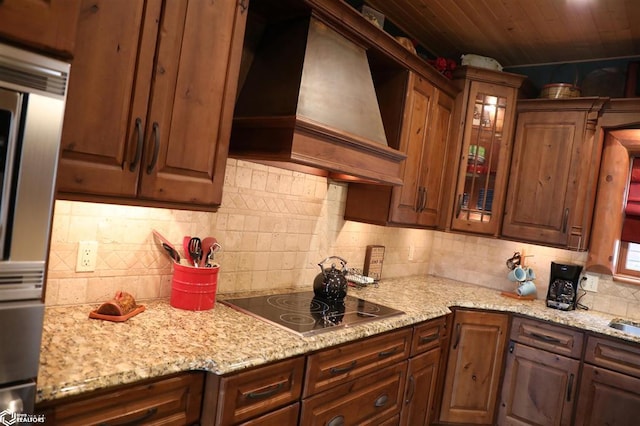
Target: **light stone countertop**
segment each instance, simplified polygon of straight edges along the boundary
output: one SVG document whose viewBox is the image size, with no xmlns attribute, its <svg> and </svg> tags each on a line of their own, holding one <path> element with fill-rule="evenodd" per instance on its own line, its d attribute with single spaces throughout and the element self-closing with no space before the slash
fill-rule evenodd
<svg viewBox="0 0 640 426">
<path fill-rule="evenodd" d="M 350 295 L 404 311 L 405 314 L 352 327 L 339 329 L 309 337 L 303 337 L 218 303 L 209 311 L 187 311 L 171 307 L 168 300 L 159 300 L 142 303 L 147 310 L 122 323 L 90 319 L 88 313 L 98 306 L 92 305 L 47 308 L 45 314 L 36 403 L 187 370 L 203 370 L 218 374 L 224 374 L 309 352 L 438 317 L 448 313 L 453 306 L 511 312 L 640 343 L 640 338 L 607 327 L 614 316 L 592 311 L 563 311 L 547 308 L 543 300 L 524 301 L 502 296 L 496 290 L 431 276 L 417 276 L 405 278 L 383 280 L 378 287 L 349 288 Z"/>
</svg>

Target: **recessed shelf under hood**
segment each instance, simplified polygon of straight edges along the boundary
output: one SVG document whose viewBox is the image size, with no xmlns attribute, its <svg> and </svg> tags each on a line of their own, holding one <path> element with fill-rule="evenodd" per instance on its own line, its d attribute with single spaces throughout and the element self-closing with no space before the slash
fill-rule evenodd
<svg viewBox="0 0 640 426">
<path fill-rule="evenodd" d="M 399 138 L 408 71 L 377 52 L 370 51 L 350 40 L 311 14 L 310 10 L 276 19 L 262 16 L 259 9 L 248 16 L 239 94 L 236 104 L 229 153 L 229 157 L 255 161 L 343 180 L 360 180 L 385 184 L 403 184 L 400 175 L 402 161 L 407 157 L 398 150 Z"/>
</svg>

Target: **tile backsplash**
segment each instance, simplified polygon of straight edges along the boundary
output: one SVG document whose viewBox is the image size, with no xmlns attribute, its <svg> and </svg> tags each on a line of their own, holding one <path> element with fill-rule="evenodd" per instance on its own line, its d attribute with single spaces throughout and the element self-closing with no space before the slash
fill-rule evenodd
<svg viewBox="0 0 640 426">
<path fill-rule="evenodd" d="M 230 159 L 227 163 L 222 205 L 216 213 L 90 203 L 56 200 L 45 301 L 47 305 L 98 303 L 110 298 L 118 290 L 130 291 L 139 300 L 169 297 L 171 284 L 171 262 L 154 241 L 151 230 L 156 229 L 181 250 L 183 235 L 215 236 L 224 248 L 216 257 L 221 266 L 218 285 L 218 293 L 231 293 L 249 290 L 286 288 L 312 288 L 313 279 L 319 271 L 318 263 L 329 255 L 337 255 L 347 260 L 349 267 L 362 268 L 366 245 L 374 244 L 386 246 L 382 277 L 394 277 L 431 274 L 503 290 L 515 290 L 506 277 L 507 270 L 505 262 L 516 251 L 524 251 L 527 264 L 536 270 L 539 299 L 546 295 L 550 261 L 584 264 L 587 254 L 494 239 L 426 230 L 387 227 L 344 221 L 343 215 L 348 186 L 324 178 L 253 163 Z M 598 293 L 588 293 L 581 302 L 594 309 L 632 318 L 640 318 L 640 287 L 615 283 L 609 277 L 601 276 Z M 95 272 L 75 272 L 78 243 L 85 240 L 98 242 L 98 258 Z"/>
</svg>

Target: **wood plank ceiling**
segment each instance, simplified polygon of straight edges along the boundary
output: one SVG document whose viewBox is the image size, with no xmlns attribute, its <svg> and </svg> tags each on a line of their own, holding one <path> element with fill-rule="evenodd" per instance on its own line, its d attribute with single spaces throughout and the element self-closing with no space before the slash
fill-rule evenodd
<svg viewBox="0 0 640 426">
<path fill-rule="evenodd" d="M 416 40 L 428 51 L 435 55 L 459 59 L 461 54 L 470 53 L 492 57 L 506 67 L 513 66 L 640 56 L 640 0 L 366 0 L 367 4 L 382 13 L 410 37 Z"/>
</svg>

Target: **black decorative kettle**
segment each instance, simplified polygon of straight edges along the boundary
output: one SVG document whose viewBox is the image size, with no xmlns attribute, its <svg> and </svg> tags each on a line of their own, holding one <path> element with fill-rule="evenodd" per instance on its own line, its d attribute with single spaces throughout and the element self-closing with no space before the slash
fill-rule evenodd
<svg viewBox="0 0 640 426">
<path fill-rule="evenodd" d="M 348 283 L 346 277 L 347 270 L 346 268 L 346 260 L 336 256 L 329 256 L 317 265 L 321 268 L 321 273 L 316 276 L 314 280 L 314 292 L 317 297 L 333 301 L 343 300 L 347 294 Z M 324 264 L 331 259 L 335 259 L 339 260 L 341 264 L 340 269 L 336 268 L 336 264 L 332 263 L 330 267 L 326 268 L 325 269 Z"/>
</svg>

